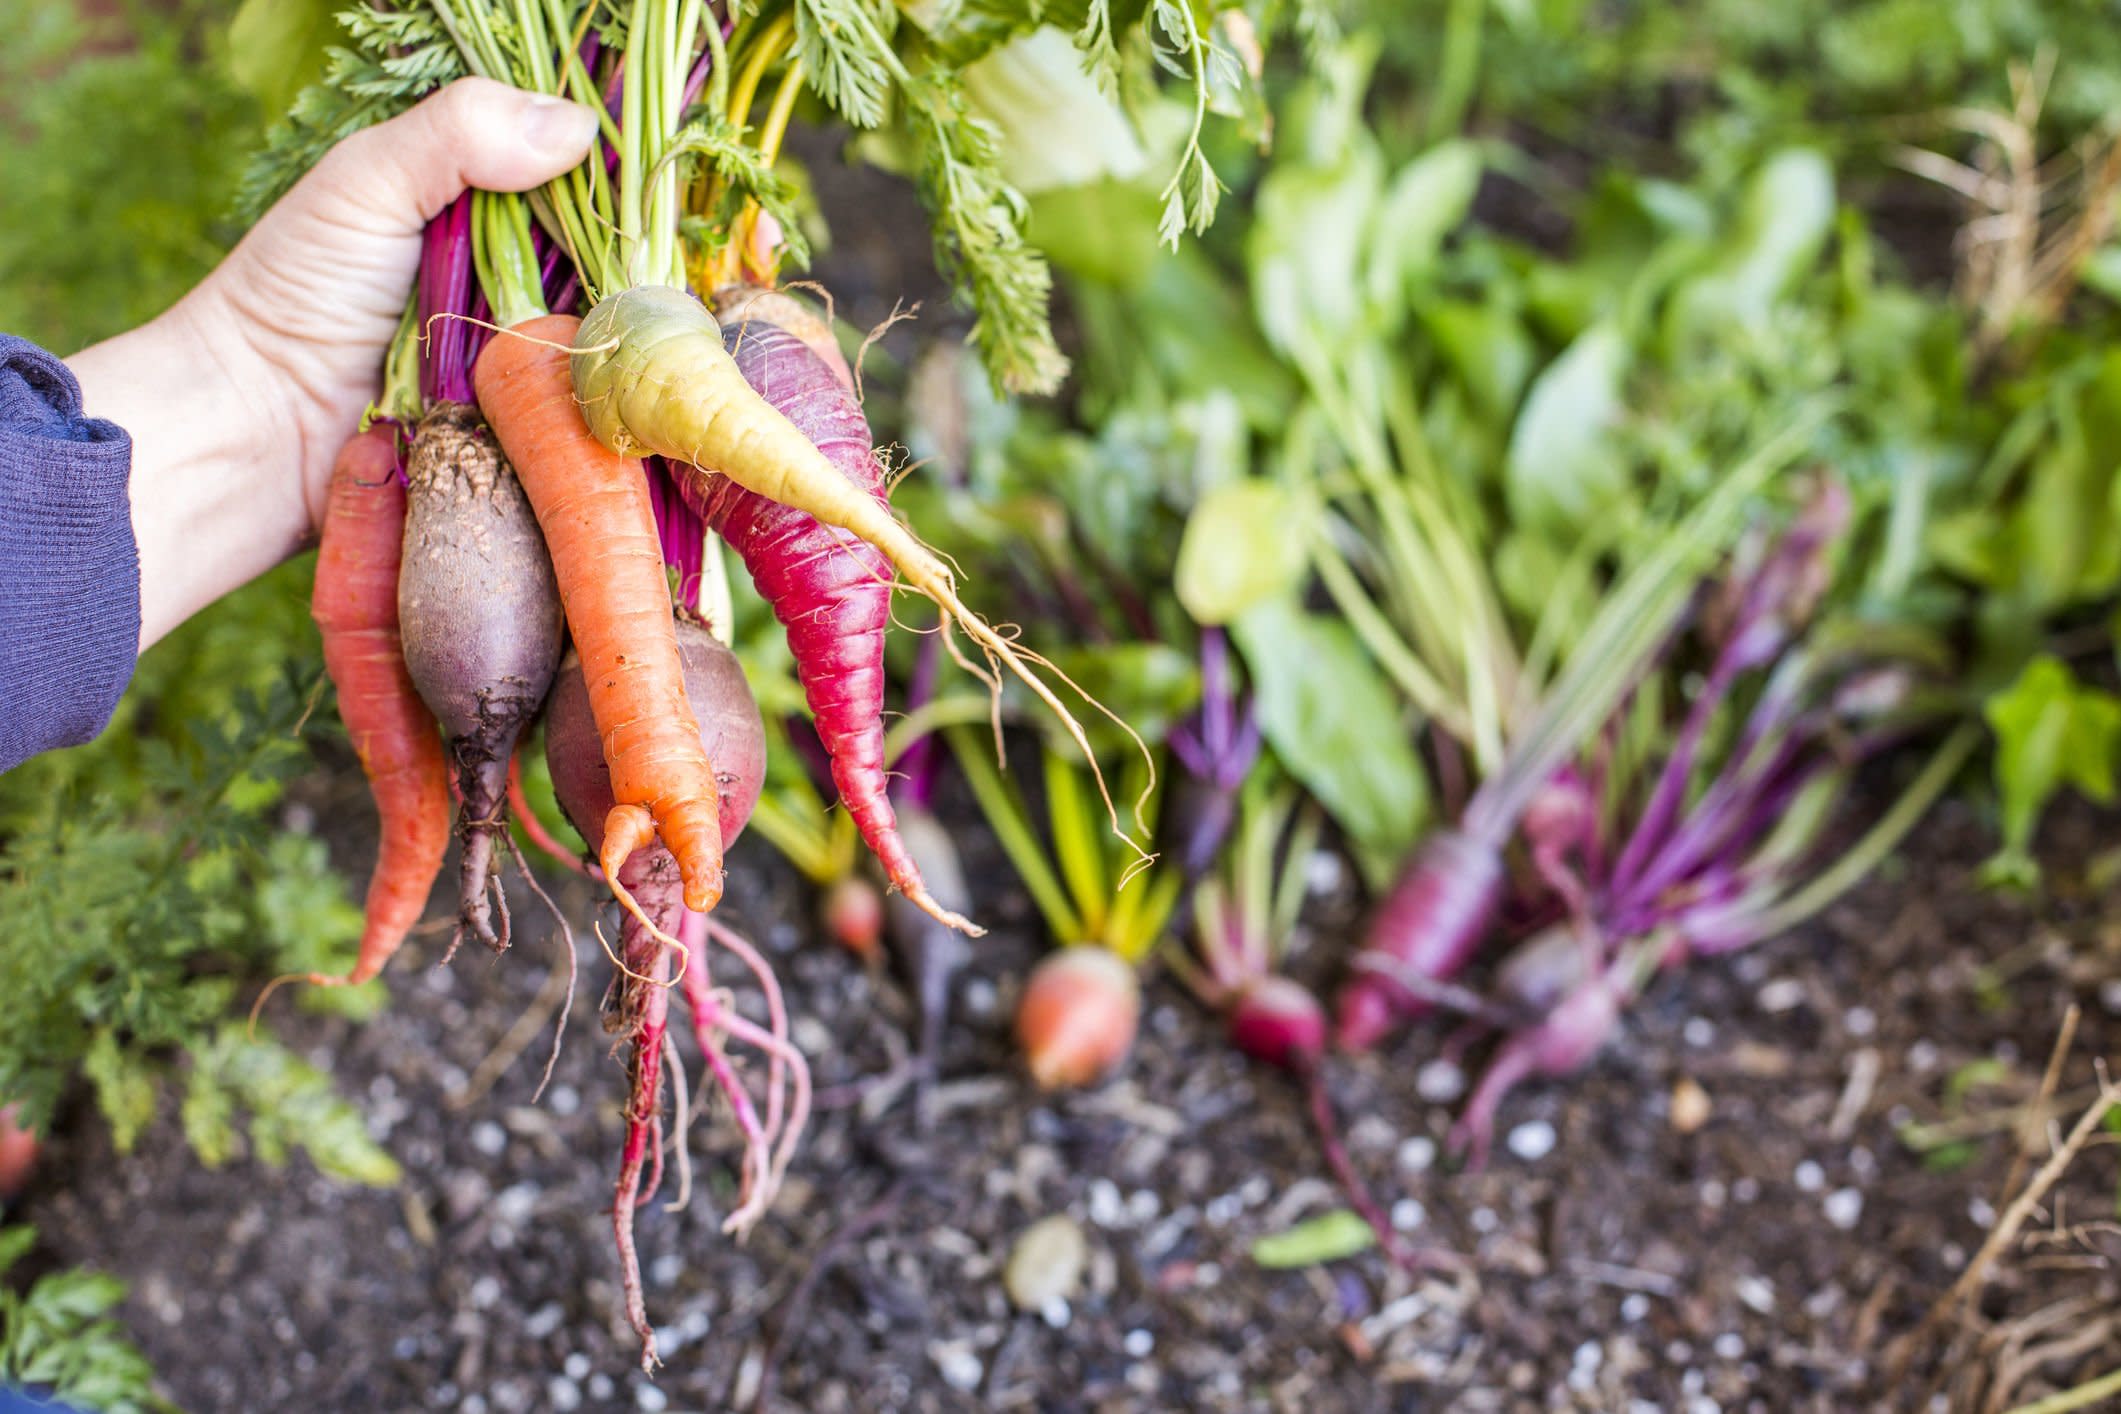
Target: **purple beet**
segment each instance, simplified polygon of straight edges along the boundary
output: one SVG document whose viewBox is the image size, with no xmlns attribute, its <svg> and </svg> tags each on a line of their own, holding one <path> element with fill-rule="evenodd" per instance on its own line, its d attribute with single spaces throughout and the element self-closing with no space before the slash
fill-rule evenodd
<svg viewBox="0 0 2121 1414">
<path fill-rule="evenodd" d="M 1342 1048 L 1357 1052 L 1375 1044 L 1397 1024 L 1424 1016 L 1437 1004 L 1428 984 L 1450 982 L 1471 960 L 1490 928 L 1501 897 L 1503 866 L 1500 847 L 1460 831 L 1437 833 L 1421 848 L 1372 918 L 1364 946 L 1352 963 L 1353 974 L 1338 994 L 1335 1037 Z"/>
<path fill-rule="evenodd" d="M 416 429 L 407 463 L 408 505 L 398 597 L 404 652 L 413 683 L 446 732 L 460 807 L 458 833 L 461 852 L 459 928 L 497 951 L 509 943 L 504 900 L 498 931 L 492 914 L 494 848 L 507 832 L 506 774 L 518 737 L 543 704 L 561 655 L 563 623 L 561 604 L 542 534 L 516 478 L 475 407 L 442 401 Z"/>
<path fill-rule="evenodd" d="M 678 621 L 676 634 L 687 694 L 716 775 L 719 820 L 725 848 L 737 840 L 759 798 L 766 767 L 766 739 L 759 711 L 735 654 L 689 619 Z M 570 651 L 558 674 L 547 709 L 546 755 L 559 803 L 594 853 L 601 846 L 604 821 L 613 803 L 609 774 L 576 655 Z M 659 840 L 648 853 L 668 855 Z"/>
<path fill-rule="evenodd" d="M 1615 1030 L 1626 995 L 1621 979 L 1612 971 L 1592 977 L 1564 998 L 1542 1021 L 1510 1035 L 1487 1067 L 1453 1132 L 1453 1146 L 1469 1151 L 1472 1167 L 1483 1166 L 1491 1142 L 1495 1117 L 1501 1101 L 1516 1084 L 1533 1076 L 1558 1077 L 1579 1069 L 1599 1051 Z"/>
<path fill-rule="evenodd" d="M 631 854 L 619 878 L 654 928 L 629 913 L 622 919 L 619 951 L 625 971 L 615 979 L 605 1027 L 631 1048 L 626 1130 L 612 1216 L 628 1318 L 642 1342 L 644 1369 L 655 1363 L 654 1330 L 648 1322 L 634 1238 L 634 1210 L 654 1194 L 662 1167 L 661 1068 L 673 968 L 671 951 L 656 932 L 675 936 L 683 918 L 683 883 L 676 861 L 660 841 Z M 749 818 L 764 780 L 766 741 L 760 714 L 736 657 L 704 630 L 681 619 L 677 637 L 686 690 L 716 774 L 718 814 L 725 845 L 734 842 Z M 551 694 L 546 725 L 546 754 L 559 804 L 594 852 L 601 845 L 603 825 L 615 801 L 577 657 L 569 652 Z"/>
<path fill-rule="evenodd" d="M 1323 1006 L 1307 988 L 1285 976 L 1267 973 L 1239 992 L 1227 1015 L 1228 1034 L 1235 1048 L 1262 1063 L 1301 1073 L 1318 1062 L 1325 1048 L 1327 1024 Z"/>
</svg>

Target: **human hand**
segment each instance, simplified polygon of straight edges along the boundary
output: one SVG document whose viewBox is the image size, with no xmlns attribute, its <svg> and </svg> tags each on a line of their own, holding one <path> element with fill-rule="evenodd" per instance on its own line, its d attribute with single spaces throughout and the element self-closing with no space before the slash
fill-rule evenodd
<svg viewBox="0 0 2121 1414">
<path fill-rule="evenodd" d="M 161 317 L 66 360 L 82 384 L 86 413 L 116 422 L 132 436 L 131 510 L 140 559 L 143 649 L 209 602 L 297 552 L 320 523 L 332 461 L 381 387 L 381 369 L 418 267 L 423 225 L 469 186 L 502 191 L 524 191 L 575 166 L 588 151 L 598 120 L 591 108 L 469 77 L 439 91 L 402 116 L 345 139 L 263 217 L 213 273 Z"/>
</svg>

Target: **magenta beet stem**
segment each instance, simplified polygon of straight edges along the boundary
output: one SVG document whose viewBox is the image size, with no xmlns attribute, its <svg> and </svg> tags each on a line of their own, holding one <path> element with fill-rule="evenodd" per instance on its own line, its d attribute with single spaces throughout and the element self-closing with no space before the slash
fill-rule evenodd
<svg viewBox="0 0 2121 1414">
<path fill-rule="evenodd" d="M 1439 996 L 1422 985 L 1429 980 L 1445 985 L 1468 964 L 1486 937 L 1502 894 L 1503 868 L 1500 850 L 1463 832 L 1449 831 L 1435 835 L 1425 844 L 1372 918 L 1364 948 L 1353 962 L 1354 974 L 1338 994 L 1335 1039 L 1346 1050 L 1371 1048 L 1390 1031 L 1435 1009 Z"/>
</svg>

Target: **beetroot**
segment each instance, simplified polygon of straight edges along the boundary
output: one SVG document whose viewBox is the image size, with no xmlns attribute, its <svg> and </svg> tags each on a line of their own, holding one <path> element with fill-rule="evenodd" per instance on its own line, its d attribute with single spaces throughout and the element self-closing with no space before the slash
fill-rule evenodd
<svg viewBox="0 0 2121 1414">
<path fill-rule="evenodd" d="M 1140 986 L 1133 967 L 1107 948 L 1091 944 L 1064 947 L 1042 961 L 1028 977 L 1016 1015 L 1016 1033 L 1035 1083 L 1047 1090 L 1090 1085 L 1113 1073 L 1131 1050 L 1138 1028 L 1141 1006 Z"/>
<path fill-rule="evenodd" d="M 517 479 L 475 408 L 465 403 L 441 402 L 419 423 L 407 463 L 408 497 L 397 608 L 406 664 L 416 687 L 448 737 L 452 776 L 461 802 L 457 831 L 461 850 L 459 928 L 499 951 L 509 942 L 505 898 L 497 931 L 488 894 L 501 897 L 492 877 L 494 848 L 507 833 L 507 771 L 518 737 L 543 704 L 561 655 L 563 623 L 560 599 L 542 534 Z"/>
<path fill-rule="evenodd" d="M 605 1026 L 632 1048 L 626 1134 L 612 1212 L 628 1318 L 642 1341 L 644 1370 L 656 1362 L 653 1333 L 647 1317 L 633 1235 L 634 1211 L 648 1196 L 642 1192 L 643 1167 L 652 1156 L 658 1164 L 646 1187 L 651 1195 L 659 1177 L 662 1140 L 660 1094 L 673 970 L 671 941 L 686 924 L 682 878 L 674 856 L 659 842 L 631 854 L 619 876 L 647 921 L 630 913 L 622 921 L 619 964 Z M 748 819 L 764 781 L 766 743 L 762 720 L 737 659 L 725 646 L 690 621 L 679 621 L 677 636 L 686 689 L 709 759 L 715 765 L 719 822 L 725 844 L 735 841 Z M 595 852 L 614 797 L 578 660 L 569 653 L 549 703 L 546 733 L 547 759 L 560 805 Z M 706 963 L 695 945 L 683 959 L 688 975 Z"/>
<path fill-rule="evenodd" d="M 1437 999 L 1425 984 L 1450 982 L 1471 960 L 1492 925 L 1501 895 L 1503 872 L 1501 848 L 1469 833 L 1449 831 L 1434 835 L 1422 848 L 1374 915 L 1364 947 L 1352 962 L 1353 974 L 1339 993 L 1336 1021 L 1337 1044 L 1351 1051 L 1367 1050 L 1395 1026 L 1427 1014 Z"/>
</svg>

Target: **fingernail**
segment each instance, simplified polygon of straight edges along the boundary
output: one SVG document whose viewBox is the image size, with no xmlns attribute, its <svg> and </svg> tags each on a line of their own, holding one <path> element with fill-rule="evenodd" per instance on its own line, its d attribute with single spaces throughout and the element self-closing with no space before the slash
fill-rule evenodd
<svg viewBox="0 0 2121 1414">
<path fill-rule="evenodd" d="M 579 154 L 586 149 L 597 128 L 597 116 L 593 110 L 581 104 L 548 95 L 534 95 L 526 103 L 521 129 L 524 140 L 537 149 L 554 153 Z"/>
</svg>

